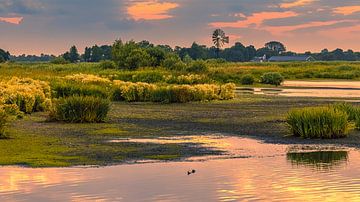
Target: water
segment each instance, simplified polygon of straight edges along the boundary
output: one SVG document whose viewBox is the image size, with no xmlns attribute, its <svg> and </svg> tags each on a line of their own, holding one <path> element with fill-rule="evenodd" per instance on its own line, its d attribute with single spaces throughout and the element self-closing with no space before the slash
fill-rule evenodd
<svg viewBox="0 0 360 202">
<path fill-rule="evenodd" d="M 149 142 L 183 141 L 188 142 L 193 139 L 207 147 L 211 141 L 217 141 L 216 149 L 228 149 L 226 154 L 222 158 L 192 159 L 186 159 L 181 162 L 160 162 L 95 168 L 55 168 L 37 169 L 14 167 L 0 167 L 0 201 L 237 201 L 241 200 L 252 201 L 260 200 L 275 201 L 360 201 L 360 152 L 354 149 L 336 147 L 329 145 L 325 146 L 309 145 L 283 145 L 265 144 L 252 139 L 218 136 L 193 136 L 188 138 L 187 137 L 134 140 L 125 140 Z M 187 171 L 196 169 L 195 174 L 187 175 Z"/>
<path fill-rule="evenodd" d="M 247 93 L 265 95 L 274 95 L 290 97 L 307 97 L 330 98 L 360 98 L 360 82 L 356 81 L 331 81 L 333 82 L 327 81 L 285 81 L 281 88 L 238 88 L 237 91 L 239 93 Z"/>
</svg>

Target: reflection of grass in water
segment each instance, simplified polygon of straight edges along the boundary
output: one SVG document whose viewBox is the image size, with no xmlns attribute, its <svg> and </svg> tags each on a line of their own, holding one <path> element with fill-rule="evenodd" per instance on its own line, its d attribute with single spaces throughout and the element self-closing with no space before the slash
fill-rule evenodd
<svg viewBox="0 0 360 202">
<path fill-rule="evenodd" d="M 348 156 L 348 152 L 346 151 L 317 151 L 315 152 L 293 153 L 287 153 L 287 160 L 291 162 L 294 165 L 300 165 L 318 168 L 319 169 L 332 169 L 332 168 L 340 165 L 343 163 L 347 162 Z"/>
</svg>

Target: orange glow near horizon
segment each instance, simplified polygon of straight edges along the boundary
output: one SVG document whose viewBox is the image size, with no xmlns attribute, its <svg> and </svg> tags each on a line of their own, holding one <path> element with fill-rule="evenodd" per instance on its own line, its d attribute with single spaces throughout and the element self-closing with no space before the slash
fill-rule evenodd
<svg viewBox="0 0 360 202">
<path fill-rule="evenodd" d="M 0 17 L 0 22 L 3 22 L 13 24 L 18 25 L 22 22 L 23 18 L 24 17 Z"/>
<path fill-rule="evenodd" d="M 154 0 L 149 1 L 137 2 L 127 8 L 127 12 L 129 16 L 135 20 L 161 20 L 166 19 L 174 17 L 173 16 L 168 14 L 169 11 L 178 7 L 179 7 L 179 4 L 175 3 L 165 2 L 159 2 L 155 0 Z"/>
<path fill-rule="evenodd" d="M 344 7 L 339 7 L 334 9 L 334 13 L 345 15 L 350 15 L 357 12 L 360 12 L 360 6 L 346 6 Z"/>
</svg>

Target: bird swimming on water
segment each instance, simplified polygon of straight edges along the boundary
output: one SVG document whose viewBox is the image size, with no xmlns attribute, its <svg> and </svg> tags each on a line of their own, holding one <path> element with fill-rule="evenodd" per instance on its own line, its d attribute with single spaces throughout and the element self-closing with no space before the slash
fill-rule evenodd
<svg viewBox="0 0 360 202">
<path fill-rule="evenodd" d="M 196 170 L 193 169 L 193 170 L 187 172 L 188 176 L 189 175 L 196 173 Z"/>
</svg>

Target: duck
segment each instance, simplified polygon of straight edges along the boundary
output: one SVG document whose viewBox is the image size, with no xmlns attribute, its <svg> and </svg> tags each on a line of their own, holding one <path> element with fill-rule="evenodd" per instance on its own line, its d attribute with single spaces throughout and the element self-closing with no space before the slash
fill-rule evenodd
<svg viewBox="0 0 360 202">
<path fill-rule="evenodd" d="M 193 169 L 193 170 L 187 172 L 188 176 L 189 175 L 196 173 L 196 170 Z"/>
</svg>

